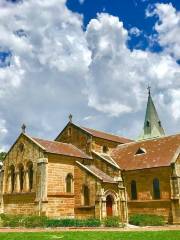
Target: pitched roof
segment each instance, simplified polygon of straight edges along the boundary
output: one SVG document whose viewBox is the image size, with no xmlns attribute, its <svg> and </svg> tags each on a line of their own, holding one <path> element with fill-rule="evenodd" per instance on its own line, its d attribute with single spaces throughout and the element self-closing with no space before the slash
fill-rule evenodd
<svg viewBox="0 0 180 240">
<path fill-rule="evenodd" d="M 119 146 L 111 152 L 111 156 L 116 162 L 120 167 L 122 169 L 128 170 L 132 170 L 150 168 L 164 166 L 170 166 L 172 160 L 175 154 L 179 151 L 180 147 L 180 134 L 169 136 L 159 138 L 140 141 L 130 143 L 121 145 Z M 137 152 L 140 148 L 144 150 L 144 153 L 140 154 L 136 154 Z"/>
<path fill-rule="evenodd" d="M 165 133 L 160 120 L 157 112 L 153 101 L 151 95 L 150 89 L 149 87 L 149 92 L 147 105 L 145 118 L 143 130 L 139 138 L 139 140 L 143 139 L 147 139 L 151 138 L 160 137 L 165 135 Z"/>
<path fill-rule="evenodd" d="M 92 153 L 96 156 L 100 158 L 102 160 L 107 162 L 117 168 L 120 169 L 120 167 L 118 165 L 112 158 L 109 154 L 104 153 L 100 153 L 92 150 Z"/>
<path fill-rule="evenodd" d="M 63 155 L 75 157 L 80 158 L 86 159 L 90 159 L 91 157 L 87 155 L 79 149 L 73 145 L 71 144 L 64 143 L 53 141 L 46 140 L 37 138 L 32 138 L 34 141 L 44 148 L 46 152 L 51 153 Z"/>
<path fill-rule="evenodd" d="M 90 134 L 91 135 L 95 137 L 104 139 L 119 143 L 125 143 L 132 142 L 132 140 L 119 136 L 107 133 L 97 130 L 85 127 L 80 126 L 80 128 L 84 130 Z"/>
<path fill-rule="evenodd" d="M 111 177 L 96 167 L 97 166 L 91 165 L 85 165 L 77 161 L 75 162 L 82 168 L 87 171 L 91 174 L 98 178 L 99 179 L 104 182 L 112 183 L 116 183 L 116 181 Z"/>
<path fill-rule="evenodd" d="M 59 138 L 66 128 L 71 125 L 81 130 L 89 135 L 91 135 L 91 136 L 107 140 L 119 143 L 119 144 L 126 143 L 134 141 L 120 136 L 119 136 L 108 133 L 107 133 L 97 130 L 85 127 L 77 125 L 71 122 L 68 122 L 68 123 L 55 139 L 55 141 Z"/>
</svg>

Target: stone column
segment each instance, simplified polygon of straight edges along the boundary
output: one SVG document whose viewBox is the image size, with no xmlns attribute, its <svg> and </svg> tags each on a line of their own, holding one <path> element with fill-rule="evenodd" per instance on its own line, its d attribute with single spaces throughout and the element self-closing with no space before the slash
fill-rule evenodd
<svg viewBox="0 0 180 240">
<path fill-rule="evenodd" d="M 95 217 L 101 220 L 102 218 L 102 201 L 101 199 L 102 195 L 102 191 L 101 184 L 102 183 L 98 182 L 96 184 L 96 194 L 95 209 Z"/>
<path fill-rule="evenodd" d="M 119 199 L 114 199 L 113 208 L 113 216 L 118 216 L 119 215 L 118 210 L 118 205 Z"/>
<path fill-rule="evenodd" d="M 107 215 L 106 210 L 106 197 L 103 196 L 101 199 L 102 205 L 102 219 L 106 218 Z"/>
<path fill-rule="evenodd" d="M 7 180 L 7 184 L 6 191 L 7 193 L 11 193 L 12 191 L 11 177 L 11 173 L 9 171 L 8 173 Z"/>
<path fill-rule="evenodd" d="M 15 174 L 15 187 L 14 191 L 18 193 L 19 191 L 20 193 L 20 182 L 19 175 L 19 171 L 16 171 Z"/>
<path fill-rule="evenodd" d="M 25 179 L 24 184 L 24 192 L 28 192 L 29 190 L 29 181 L 28 170 L 27 168 L 24 172 L 24 181 Z"/>
<path fill-rule="evenodd" d="M 47 182 L 48 174 L 47 169 L 48 159 L 46 158 L 39 158 L 37 162 L 37 179 L 36 183 L 37 187 L 36 192 L 36 202 L 38 202 L 38 209 L 39 215 L 40 215 L 47 210 L 43 209 L 43 203 L 47 202 Z"/>
<path fill-rule="evenodd" d="M 171 180 L 170 179 L 171 185 L 171 207 L 172 211 L 171 218 L 169 218 L 169 222 L 175 224 L 179 224 L 180 222 L 180 172 L 179 174 L 178 169 L 175 162 L 171 164 L 172 171 Z"/>
<path fill-rule="evenodd" d="M 128 222 L 128 212 L 127 199 L 126 190 L 123 183 L 122 178 L 121 181 L 120 180 L 118 185 L 119 191 L 119 196 L 120 200 L 119 205 L 119 211 L 120 211 L 119 215 L 121 216 L 121 220 L 122 224 L 127 224 Z"/>
</svg>

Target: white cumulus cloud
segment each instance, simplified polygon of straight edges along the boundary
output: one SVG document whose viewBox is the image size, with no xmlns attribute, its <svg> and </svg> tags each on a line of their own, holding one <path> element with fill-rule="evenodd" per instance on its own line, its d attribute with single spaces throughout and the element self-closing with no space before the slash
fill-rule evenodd
<svg viewBox="0 0 180 240">
<path fill-rule="evenodd" d="M 179 115 L 180 67 L 176 61 L 178 55 L 172 54 L 171 42 L 162 43 L 165 36 L 157 27 L 164 23 L 164 19 L 156 24 L 157 34 L 165 49 L 159 53 L 153 53 L 147 50 L 130 50 L 127 45 L 128 31 L 119 19 L 106 13 L 98 14 L 97 18 L 90 21 L 85 31 L 83 29 L 83 21 L 82 16 L 69 10 L 65 0 L 31 0 L 14 4 L 8 3 L 4 0 L 0 2 L 0 50 L 11 51 L 10 66 L 0 69 L 0 126 L 1 130 L 0 139 L 0 147 L 4 148 L 12 144 L 19 131 L 21 125 L 24 121 L 29 132 L 33 135 L 53 139 L 67 122 L 67 115 L 71 112 L 74 116 L 75 120 L 81 124 L 85 121 L 87 126 L 125 135 L 130 138 L 138 136 L 142 126 L 147 97 L 146 88 L 149 83 L 152 87 L 153 96 L 163 122 L 170 133 L 179 131 Z M 160 18 L 162 13 L 158 10 L 160 5 L 156 5 L 156 13 Z M 178 11 L 174 10 L 174 16 L 179 16 Z"/>
</svg>

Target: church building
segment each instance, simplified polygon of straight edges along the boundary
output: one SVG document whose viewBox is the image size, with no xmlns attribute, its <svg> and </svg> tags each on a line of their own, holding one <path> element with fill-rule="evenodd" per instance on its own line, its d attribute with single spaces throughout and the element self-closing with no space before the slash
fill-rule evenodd
<svg viewBox="0 0 180 240">
<path fill-rule="evenodd" d="M 110 216 L 118 216 L 121 223 L 127 223 L 130 215 L 138 213 L 163 215 L 168 223 L 180 223 L 180 134 L 166 136 L 152 99 L 151 94 L 149 89 L 147 106 L 144 124 L 142 132 L 137 140 L 133 140 L 115 135 L 80 126 L 74 123 L 71 114 L 67 124 L 54 141 L 45 140 L 33 137 L 26 133 L 25 125 L 22 126 L 22 132 L 11 147 L 6 155 L 2 169 L 0 173 L 0 212 L 10 214 L 44 215 L 54 218 L 96 218 L 103 219 Z"/>
</svg>

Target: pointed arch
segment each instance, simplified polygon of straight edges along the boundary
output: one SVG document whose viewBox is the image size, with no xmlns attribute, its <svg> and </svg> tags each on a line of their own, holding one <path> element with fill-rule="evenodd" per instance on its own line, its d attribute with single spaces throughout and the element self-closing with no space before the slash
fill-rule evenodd
<svg viewBox="0 0 180 240">
<path fill-rule="evenodd" d="M 68 173 L 66 177 L 66 192 L 68 193 L 72 193 L 73 191 L 73 177 L 71 173 Z"/>
<path fill-rule="evenodd" d="M 90 204 L 90 190 L 88 186 L 87 185 L 83 185 L 82 191 L 83 189 L 82 193 L 83 191 L 83 205 L 85 206 L 89 206 Z"/>
<path fill-rule="evenodd" d="M 137 181 L 133 180 L 131 182 L 131 200 L 137 200 L 137 187 L 136 182 Z"/>
<path fill-rule="evenodd" d="M 153 198 L 156 199 L 160 199 L 160 183 L 158 178 L 154 178 L 153 181 Z"/>
</svg>

